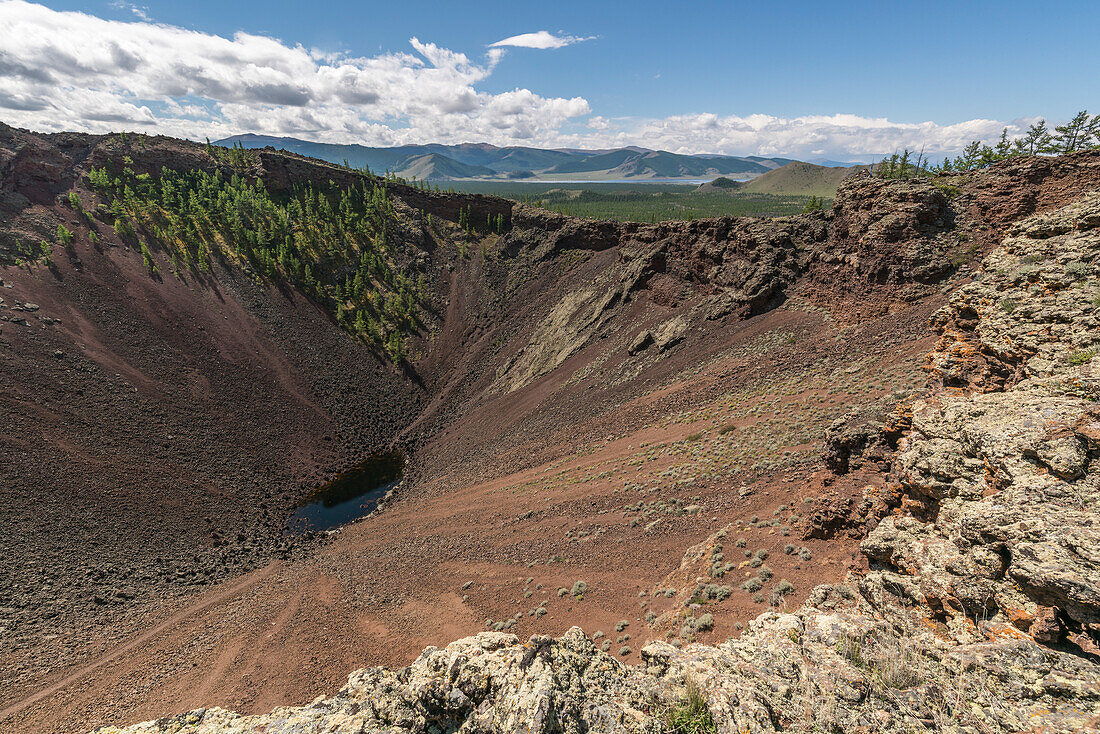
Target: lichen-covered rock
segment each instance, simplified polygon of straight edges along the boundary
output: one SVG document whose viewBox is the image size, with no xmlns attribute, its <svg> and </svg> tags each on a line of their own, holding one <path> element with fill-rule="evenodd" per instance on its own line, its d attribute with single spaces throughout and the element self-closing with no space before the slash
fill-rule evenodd
<svg viewBox="0 0 1100 734">
<path fill-rule="evenodd" d="M 944 385 L 995 391 L 1030 376 L 1049 376 L 1068 365 L 1085 363 L 1100 351 L 1100 193 L 1095 193 L 1060 210 L 1027 218 L 1013 226 L 1003 244 L 985 259 L 983 271 L 933 318 L 943 336 L 928 360 L 930 373 Z"/>
<path fill-rule="evenodd" d="M 1036 615 L 1054 613 L 1058 625 L 1040 625 L 1044 641 L 1055 642 L 1067 632 L 1078 635 L 1085 649 L 1100 629 L 1100 454 L 1096 426 L 1100 424 L 1100 362 L 1091 359 L 1100 342 L 1100 281 L 1095 270 L 1100 251 L 1100 195 L 1095 194 L 1062 209 L 1029 218 L 1014 226 L 1002 247 L 989 254 L 980 277 L 960 290 L 935 321 L 945 334 L 929 363 L 945 384 L 968 385 L 985 393 L 942 392 L 913 406 L 912 430 L 899 446 L 893 469 L 905 492 L 927 511 L 925 520 L 904 516 L 886 518 L 869 536 L 862 547 L 874 562 L 918 579 L 925 607 L 961 640 L 975 639 L 975 618 L 1030 630 Z"/>
</svg>

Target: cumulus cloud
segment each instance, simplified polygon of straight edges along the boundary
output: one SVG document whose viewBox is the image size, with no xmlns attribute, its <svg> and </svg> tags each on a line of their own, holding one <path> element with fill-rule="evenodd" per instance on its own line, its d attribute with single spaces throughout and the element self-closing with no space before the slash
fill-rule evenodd
<svg viewBox="0 0 1100 734">
<path fill-rule="evenodd" d="M 901 123 L 882 118 L 870 118 L 847 114 L 808 116 L 787 118 L 762 114 L 743 116 L 724 116 L 702 113 L 636 121 L 620 121 L 615 127 L 602 118 L 593 118 L 589 124 L 598 133 L 577 135 L 568 143 L 572 145 L 594 145 L 600 147 L 635 145 L 681 153 L 701 153 L 755 154 L 767 156 L 822 157 L 864 159 L 901 149 L 924 150 L 929 155 L 953 154 L 973 139 L 992 140 L 1007 126 L 1010 135 L 1022 133 L 1033 118 L 1008 122 L 980 119 L 945 125 L 933 122 Z"/>
<path fill-rule="evenodd" d="M 753 154 L 864 159 L 902 148 L 924 148 L 929 155 L 953 154 L 971 139 L 993 140 L 1006 125 L 1013 134 L 1033 120 L 1006 122 L 980 119 L 944 125 L 932 122 L 908 123 L 843 114 L 783 118 L 764 114 L 727 116 L 705 113 L 649 119 L 596 116 L 584 97 L 545 97 L 524 87 L 497 94 L 481 90 L 509 47 L 556 48 L 585 39 L 539 31 L 497 41 L 481 59 L 412 37 L 408 51 L 361 57 L 309 49 L 269 37 L 239 32 L 230 38 L 144 20 L 116 21 L 77 12 L 60 12 L 21 0 L 0 1 L 0 121 L 41 131 L 78 130 L 97 132 L 136 130 L 200 139 L 250 132 L 323 141 L 384 146 L 428 142 L 482 142 L 550 147 L 606 148 L 631 145 L 689 153 Z M 141 19 L 140 6 L 120 4 Z"/>
<path fill-rule="evenodd" d="M 592 39 L 593 37 L 580 37 L 568 35 L 556 35 L 544 30 L 535 32 L 525 33 L 506 38 L 489 45 L 491 48 L 510 47 L 518 47 L 544 50 L 560 48 Z"/>
<path fill-rule="evenodd" d="M 383 145 L 432 140 L 455 142 L 482 140 L 499 143 L 550 136 L 570 118 L 589 114 L 589 104 L 582 98 L 546 98 L 524 88 L 495 95 L 477 89 L 501 58 L 496 50 L 482 61 L 413 37 L 410 51 L 366 57 L 321 53 L 275 39 L 241 32 L 229 38 L 146 21 L 121 22 L 77 12 L 61 12 L 19 0 L 0 3 L 0 120 L 42 131 L 77 129 L 98 132 L 121 129 L 145 130 L 200 139 L 248 131 L 336 142 L 352 141 Z"/>
</svg>

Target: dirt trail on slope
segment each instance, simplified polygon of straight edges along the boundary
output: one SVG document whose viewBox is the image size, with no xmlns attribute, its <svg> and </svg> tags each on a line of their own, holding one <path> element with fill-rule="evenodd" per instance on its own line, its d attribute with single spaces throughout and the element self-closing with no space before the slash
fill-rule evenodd
<svg viewBox="0 0 1100 734">
<path fill-rule="evenodd" d="M 246 590 L 276 572 L 280 564 L 275 563 L 250 573 L 238 580 L 226 584 L 224 588 L 219 587 L 192 604 L 173 614 L 167 619 L 135 637 L 119 645 L 106 654 L 98 657 L 58 682 L 0 710 L 0 723 L 10 717 L 16 716 L 26 709 L 68 687 L 95 672 L 100 668 L 132 652 L 186 620 L 222 603 Z"/>
</svg>

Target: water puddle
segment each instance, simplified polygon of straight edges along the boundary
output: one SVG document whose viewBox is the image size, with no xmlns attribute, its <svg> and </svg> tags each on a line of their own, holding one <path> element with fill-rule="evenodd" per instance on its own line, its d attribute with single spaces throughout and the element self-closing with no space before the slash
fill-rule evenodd
<svg viewBox="0 0 1100 734">
<path fill-rule="evenodd" d="M 362 462 L 342 473 L 330 482 L 318 488 L 305 499 L 302 505 L 295 510 L 288 522 L 290 532 L 296 534 L 312 531 L 316 532 L 335 528 L 372 512 L 386 495 L 400 480 L 404 464 L 404 454 L 398 451 L 373 454 Z"/>
</svg>

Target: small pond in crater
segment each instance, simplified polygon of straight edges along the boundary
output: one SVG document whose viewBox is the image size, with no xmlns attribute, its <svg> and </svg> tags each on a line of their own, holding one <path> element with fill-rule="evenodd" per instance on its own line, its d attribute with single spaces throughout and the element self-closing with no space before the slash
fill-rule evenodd
<svg viewBox="0 0 1100 734">
<path fill-rule="evenodd" d="M 404 465 L 405 456 L 400 450 L 375 454 L 340 474 L 331 481 L 313 491 L 293 513 L 288 522 L 289 531 L 295 534 L 333 529 L 372 512 L 386 495 L 400 480 Z"/>
</svg>

